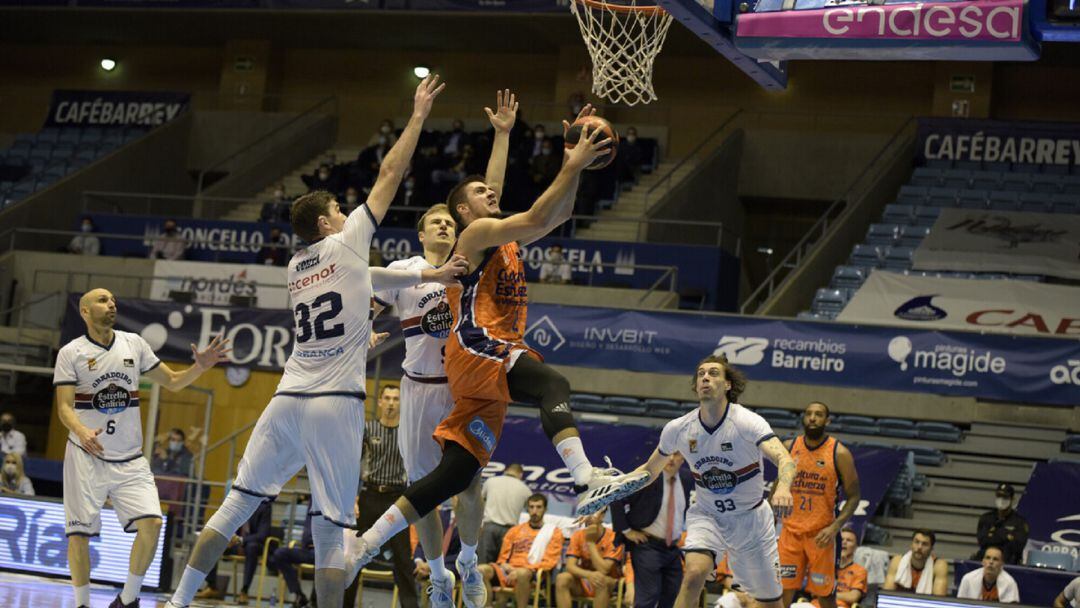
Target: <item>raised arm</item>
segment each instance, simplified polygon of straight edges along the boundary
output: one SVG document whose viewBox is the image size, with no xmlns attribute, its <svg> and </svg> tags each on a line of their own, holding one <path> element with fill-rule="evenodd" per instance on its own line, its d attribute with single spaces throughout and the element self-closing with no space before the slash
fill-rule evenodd
<svg viewBox="0 0 1080 608">
<path fill-rule="evenodd" d="M 774 510 L 780 519 L 786 518 L 792 512 L 793 500 L 790 490 L 790 486 L 796 475 L 796 466 L 788 451 L 779 438 L 773 436 L 760 444 L 761 452 L 775 464 L 778 470 L 778 475 L 771 501 Z"/>
<path fill-rule="evenodd" d="M 172 369 L 167 365 L 163 363 L 144 374 L 149 379 L 160 384 L 167 389 L 174 392 L 179 391 L 191 384 L 203 373 L 218 363 L 227 361 L 227 354 L 231 349 L 227 348 L 229 341 L 218 334 L 203 351 L 198 351 L 195 345 L 190 345 L 196 362 L 186 369 L 178 371 Z"/>
<path fill-rule="evenodd" d="M 527 211 L 503 219 L 485 218 L 472 222 L 459 239 L 460 248 L 465 251 L 478 251 L 516 241 L 529 242 L 539 239 L 565 219 L 557 220 L 566 214 L 567 200 L 572 202 L 576 192 L 582 170 L 600 156 L 609 152 L 610 139 L 596 140 L 602 131 L 598 129 L 583 134 L 577 146 L 566 152 L 563 166 L 553 182 Z"/>
<path fill-rule="evenodd" d="M 377 223 L 381 222 L 397 191 L 413 156 L 423 125 L 431 110 L 433 101 L 444 88 L 446 84 L 439 84 L 439 75 L 433 75 L 425 78 L 418 86 L 415 93 L 413 114 L 398 140 L 385 156 L 379 170 L 378 176 L 365 204 Z"/>
<path fill-rule="evenodd" d="M 505 175 L 509 150 L 509 141 L 510 133 L 515 122 L 518 108 L 517 96 L 508 89 L 497 92 L 496 112 L 487 106 L 484 109 L 495 131 L 494 138 L 485 176 L 485 182 L 497 195 L 501 199 L 505 179 Z"/>
<path fill-rule="evenodd" d="M 843 507 L 833 523 L 821 530 L 814 539 L 819 547 L 825 547 L 834 539 L 844 525 L 856 513 L 861 497 L 861 490 L 857 472 L 852 454 L 848 448 L 842 444 L 837 446 L 836 455 L 836 465 L 844 491 L 846 500 Z"/>
<path fill-rule="evenodd" d="M 99 457 L 104 455 L 104 448 L 97 439 L 104 429 L 90 429 L 81 423 L 74 410 L 75 384 L 61 384 L 56 386 L 56 396 L 58 412 L 58 416 L 64 426 L 78 437 L 81 447 L 91 454 Z"/>
</svg>

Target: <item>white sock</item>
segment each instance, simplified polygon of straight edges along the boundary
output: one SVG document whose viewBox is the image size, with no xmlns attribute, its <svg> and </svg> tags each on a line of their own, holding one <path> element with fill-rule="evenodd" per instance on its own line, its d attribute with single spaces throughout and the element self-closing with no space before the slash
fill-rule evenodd
<svg viewBox="0 0 1080 608">
<path fill-rule="evenodd" d="M 444 556 L 441 555 L 437 558 L 428 560 L 428 564 L 431 572 L 431 578 L 442 580 L 446 578 L 447 574 L 444 563 Z"/>
<path fill-rule="evenodd" d="M 555 446 L 558 453 L 569 470 L 576 485 L 587 485 L 591 478 L 592 472 L 592 466 L 586 454 L 580 437 L 574 436 L 562 440 Z"/>
<path fill-rule="evenodd" d="M 89 606 L 90 602 L 89 598 L 90 594 L 90 585 L 84 585 L 82 586 L 73 586 L 74 591 L 75 603 L 76 608 L 84 606 Z"/>
<path fill-rule="evenodd" d="M 463 542 L 461 544 L 461 548 L 458 559 L 463 562 L 468 562 L 476 558 L 476 545 L 469 545 Z"/>
<path fill-rule="evenodd" d="M 380 548 L 391 538 L 408 527 L 408 521 L 400 510 L 396 505 L 392 505 L 363 536 L 364 540 L 370 548 Z"/>
<path fill-rule="evenodd" d="M 173 604 L 184 607 L 188 606 L 192 600 L 195 594 L 202 585 L 207 575 L 195 569 L 188 565 L 185 568 L 180 581 L 171 599 Z"/>
<path fill-rule="evenodd" d="M 129 572 L 126 582 L 121 592 L 120 597 L 122 604 L 130 604 L 138 597 L 144 576 L 142 575 L 138 575 Z"/>
</svg>

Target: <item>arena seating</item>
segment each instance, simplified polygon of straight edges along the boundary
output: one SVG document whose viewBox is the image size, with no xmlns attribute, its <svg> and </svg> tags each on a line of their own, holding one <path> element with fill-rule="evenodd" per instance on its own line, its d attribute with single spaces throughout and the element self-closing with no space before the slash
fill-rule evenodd
<svg viewBox="0 0 1080 608">
<path fill-rule="evenodd" d="M 19 134 L 8 148 L 0 151 L 0 201 L 3 206 L 11 205 L 75 172 L 120 147 L 145 135 L 149 130 L 141 128 L 126 127 L 122 128 L 46 128 L 36 133 Z"/>
<path fill-rule="evenodd" d="M 895 202 L 886 206 L 880 221 L 869 226 L 864 242 L 854 246 L 847 263 L 836 268 L 828 287 L 817 289 L 809 311 L 799 312 L 798 319 L 830 320 L 836 317 L 873 270 L 881 269 L 928 277 L 998 280 L 1005 279 L 1039 281 L 1043 278 L 1036 275 L 934 271 L 918 271 L 911 268 L 914 251 L 926 236 L 943 208 L 956 208 L 1047 213 L 1080 214 L 1080 175 L 1040 172 L 1036 165 L 1019 165 L 991 170 L 939 166 L 916 167 L 909 183 L 901 187 Z"/>
</svg>

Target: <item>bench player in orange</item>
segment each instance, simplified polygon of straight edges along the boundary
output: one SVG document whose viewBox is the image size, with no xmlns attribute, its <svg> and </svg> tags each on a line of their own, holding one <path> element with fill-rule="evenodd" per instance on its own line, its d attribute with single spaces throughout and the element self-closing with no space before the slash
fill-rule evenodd
<svg viewBox="0 0 1080 608">
<path fill-rule="evenodd" d="M 851 452 L 835 438 L 828 435 L 826 429 L 830 415 L 827 404 L 812 401 L 802 415 L 803 435 L 785 442 L 797 467 L 796 480 L 790 485 L 794 501 L 792 514 L 784 521 L 779 541 L 780 564 L 785 606 L 790 605 L 796 591 L 804 588 L 818 600 L 822 608 L 836 608 L 836 542 L 840 529 L 855 513 L 861 497 L 859 481 Z M 838 488 L 843 485 L 846 501 L 841 512 L 837 515 Z"/>
<path fill-rule="evenodd" d="M 383 542 L 446 500 L 470 487 L 495 450 L 510 401 L 538 404 L 543 427 L 572 476 L 579 495 L 577 513 L 585 516 L 642 487 L 649 480 L 646 472 L 625 475 L 610 469 L 594 468 L 587 457 L 569 408 L 569 381 L 546 365 L 524 342 L 527 317 L 527 288 L 518 246 L 540 239 L 571 217 L 581 172 L 599 157 L 611 153 L 609 139 L 602 138 L 600 129 L 584 130 L 577 145 L 566 151 L 561 171 L 528 211 L 500 219 L 500 192 L 480 176 L 468 176 L 448 195 L 448 207 L 460 231 L 455 251 L 467 258 L 469 271 L 458 287 L 448 288 L 447 297 L 455 321 L 446 345 L 446 370 L 454 407 L 433 434 L 443 447 L 442 461 L 430 474 L 412 484 L 403 495 L 359 541 L 350 544 L 347 577 L 360 570 L 371 558 Z M 478 572 L 471 566 L 462 576 L 463 587 L 471 588 Z M 491 155 L 508 153 L 497 138 Z M 587 105 L 578 118 L 596 113 Z M 460 522 L 464 539 L 466 521 Z"/>
</svg>

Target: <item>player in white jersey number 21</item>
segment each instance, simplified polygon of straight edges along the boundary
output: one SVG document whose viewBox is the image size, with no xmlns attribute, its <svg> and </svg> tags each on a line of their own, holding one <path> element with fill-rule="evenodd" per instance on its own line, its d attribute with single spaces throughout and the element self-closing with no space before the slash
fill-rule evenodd
<svg viewBox="0 0 1080 608">
<path fill-rule="evenodd" d="M 260 416 L 246 449 L 231 491 L 203 529 L 168 606 L 186 608 L 234 534 L 263 501 L 272 499 L 289 479 L 306 466 L 312 494 L 312 530 L 315 558 L 315 586 L 321 608 L 341 608 L 344 589 L 343 527 L 355 525 L 354 507 L 360 476 L 366 360 L 369 347 L 371 302 L 373 286 L 368 259 L 372 237 L 399 187 L 435 98 L 443 89 L 438 76 L 428 76 L 416 88 L 413 114 L 394 147 L 386 154 L 367 201 L 346 217 L 331 193 L 316 191 L 297 198 L 290 209 L 293 231 L 310 245 L 290 259 L 288 274 L 288 287 L 296 325 L 293 349 L 274 397 Z M 416 273 L 412 285 L 421 280 L 451 282 L 458 271 L 448 264 L 445 269 Z"/>
<path fill-rule="evenodd" d="M 785 519 L 791 512 L 793 502 L 790 487 L 796 473 L 796 464 L 764 418 L 734 402 L 746 387 L 746 377 L 720 356 L 708 356 L 698 365 L 693 381 L 693 387 L 699 399 L 700 407 L 665 425 L 657 448 L 643 467 L 655 481 L 672 453 L 681 452 L 691 469 L 696 485 L 696 499 L 686 516 L 685 572 L 675 608 L 690 608 L 696 604 L 706 579 L 715 569 L 721 556 L 727 552 L 735 581 L 765 608 L 782 608 L 779 556 L 773 515 Z M 764 499 L 762 455 L 768 457 L 778 467 L 778 480 L 771 500 L 772 508 Z"/>
<path fill-rule="evenodd" d="M 135 532 L 127 581 L 110 608 L 139 608 L 138 594 L 145 572 L 154 559 L 162 517 L 157 489 L 146 458 L 142 454 L 143 435 L 139 407 L 139 382 L 140 374 L 172 391 L 180 391 L 217 363 L 227 359 L 227 341 L 217 336 L 202 352 L 191 346 L 195 364 L 179 372 L 160 362 L 146 341 L 137 334 L 114 330 L 117 310 L 115 297 L 106 289 L 93 289 L 81 297 L 78 310 L 86 325 L 86 333 L 61 348 L 53 371 L 59 419 L 69 431 L 63 467 L 63 494 L 70 569 L 76 608 L 89 608 L 89 581 L 91 569 L 89 538 L 100 534 L 100 511 L 106 500 L 110 500 L 125 532 Z"/>
</svg>

